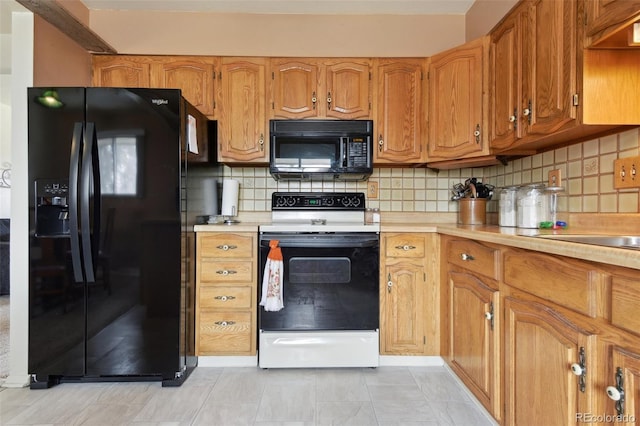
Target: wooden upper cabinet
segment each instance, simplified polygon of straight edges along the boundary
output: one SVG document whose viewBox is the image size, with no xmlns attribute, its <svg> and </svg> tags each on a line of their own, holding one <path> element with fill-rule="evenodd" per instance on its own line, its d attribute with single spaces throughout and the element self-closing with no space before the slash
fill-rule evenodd
<svg viewBox="0 0 640 426">
<path fill-rule="evenodd" d="M 584 0 L 584 4 L 586 19 L 586 23 L 585 46 L 610 47 L 617 48 L 627 46 L 629 43 L 630 31 L 632 31 L 632 23 L 640 19 L 640 0 Z"/>
<path fill-rule="evenodd" d="M 155 60 L 151 65 L 151 87 L 168 88 L 174 88 L 181 89 L 183 97 L 187 100 L 204 114 L 212 117 L 214 113 L 214 89 L 213 85 L 216 59 L 207 57 L 163 57 L 165 58 Z"/>
<path fill-rule="evenodd" d="M 271 60 L 271 117 L 280 119 L 325 118 L 350 119 L 363 119 L 370 118 L 370 61 L 366 59 L 336 59 L 276 58 Z"/>
<path fill-rule="evenodd" d="M 320 73 L 319 64 L 312 61 L 293 60 L 288 59 L 271 59 L 271 73 L 272 85 L 271 89 L 272 107 L 272 118 L 316 118 L 320 116 L 318 101 L 318 88 Z"/>
<path fill-rule="evenodd" d="M 427 92 L 425 71 L 427 64 L 427 60 L 421 59 L 399 58 L 395 59 L 374 59 L 374 116 L 375 120 L 374 131 L 376 135 L 374 142 L 374 165 L 385 165 L 420 164 L 426 162 L 426 112 Z"/>
<path fill-rule="evenodd" d="M 491 34 L 491 73 L 490 82 L 491 104 L 491 147 L 497 149 L 514 148 L 521 138 L 531 140 L 552 134 L 576 125 L 578 100 L 577 61 L 577 0 L 524 0 Z"/>
<path fill-rule="evenodd" d="M 326 95 L 326 116 L 329 117 L 343 119 L 366 119 L 371 117 L 371 78 L 370 65 L 369 61 L 357 62 L 349 60 L 334 60 L 326 64 L 325 71 L 325 85 L 326 89 L 324 95 Z"/>
<path fill-rule="evenodd" d="M 268 131 L 266 113 L 265 71 L 266 67 L 264 58 L 223 58 L 221 62 L 221 71 L 219 77 L 217 97 L 218 141 L 218 157 L 220 162 L 251 163 L 267 164 L 269 160 L 268 149 Z"/>
<path fill-rule="evenodd" d="M 485 132 L 486 124 L 485 118 L 487 107 L 486 84 L 487 74 L 488 38 L 481 38 L 431 57 L 429 68 L 429 119 L 428 162 L 432 161 L 463 158 L 489 154 L 488 139 Z"/>
<path fill-rule="evenodd" d="M 92 59 L 93 63 L 92 81 L 92 85 L 96 87 L 119 87 L 146 88 L 150 87 L 150 64 L 147 57 L 139 57 L 133 56 L 129 57 L 117 55 L 94 55 Z"/>
</svg>

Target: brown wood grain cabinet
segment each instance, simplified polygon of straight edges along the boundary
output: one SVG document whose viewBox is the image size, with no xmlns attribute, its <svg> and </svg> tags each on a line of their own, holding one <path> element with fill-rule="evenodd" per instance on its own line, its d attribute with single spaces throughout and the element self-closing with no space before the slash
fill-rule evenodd
<svg viewBox="0 0 640 426">
<path fill-rule="evenodd" d="M 347 119 L 367 119 L 371 117 L 371 64 L 369 59 L 355 58 L 274 58 L 269 61 L 271 78 L 270 95 L 271 110 L 270 117 L 280 119 L 324 118 Z"/>
<path fill-rule="evenodd" d="M 640 417 L 640 322 L 636 319 L 640 306 L 640 299 L 637 295 L 640 271 L 563 256 L 443 235 L 441 240 L 442 288 L 442 354 L 446 362 L 491 414 L 503 425 L 542 424 L 575 425 L 588 423 L 635 424 Z M 493 331 L 489 320 L 493 320 Z"/>
<path fill-rule="evenodd" d="M 586 34 L 585 47 L 594 46 L 602 48 L 612 47 L 613 48 L 623 48 L 629 45 L 633 23 L 640 20 L 640 0 L 583 0 L 584 2 L 586 29 Z"/>
<path fill-rule="evenodd" d="M 196 355 L 203 356 L 228 355 L 242 355 L 251 356 L 256 354 L 257 305 L 257 233 L 199 232 L 196 237 L 196 331 L 195 335 L 196 345 Z"/>
<path fill-rule="evenodd" d="M 150 87 L 150 59 L 146 56 L 101 55 L 94 55 L 92 58 L 92 85 L 96 87 L 125 87 L 146 88 Z"/>
<path fill-rule="evenodd" d="M 218 121 L 218 158 L 220 162 L 257 164 L 269 164 L 268 124 L 266 110 L 266 58 L 221 58 L 217 97 L 217 108 L 216 117 Z"/>
<path fill-rule="evenodd" d="M 373 70 L 374 94 L 374 130 L 376 137 L 374 141 L 374 165 L 383 166 L 421 164 L 425 163 L 427 157 L 426 138 L 427 132 L 426 121 L 427 97 L 428 89 L 426 77 L 427 59 L 396 58 L 374 59 Z"/>
<path fill-rule="evenodd" d="M 500 374 L 501 323 L 498 272 L 497 268 L 500 257 L 500 250 L 473 241 L 448 237 L 443 239 L 441 244 L 444 261 L 443 265 L 446 270 L 446 283 L 443 287 L 443 297 L 447 306 L 447 329 L 445 359 L 447 363 L 488 411 L 498 420 L 502 418 Z"/>
<path fill-rule="evenodd" d="M 487 83 L 488 79 L 488 38 L 484 37 L 432 56 L 429 65 L 429 113 L 428 162 L 481 156 L 489 154 L 489 142 L 486 125 L 488 113 Z"/>
<path fill-rule="evenodd" d="M 430 249 L 428 234 L 422 233 L 382 233 L 381 237 L 380 284 L 380 353 L 384 355 L 425 355 L 427 350 L 425 328 L 425 304 L 428 282 L 427 277 L 428 271 L 427 254 Z"/>
</svg>

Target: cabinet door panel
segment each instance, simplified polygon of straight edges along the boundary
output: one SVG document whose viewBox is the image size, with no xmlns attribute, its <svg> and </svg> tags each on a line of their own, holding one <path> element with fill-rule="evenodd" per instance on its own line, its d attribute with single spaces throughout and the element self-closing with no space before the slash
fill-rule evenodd
<svg viewBox="0 0 640 426">
<path fill-rule="evenodd" d="M 423 140 L 424 122 L 426 121 L 423 117 L 422 106 L 425 101 L 423 91 L 423 60 L 397 60 L 379 61 L 375 68 L 376 78 L 375 82 L 377 91 L 376 102 L 376 124 L 377 144 L 374 148 L 374 163 L 381 164 L 400 164 L 423 163 L 426 158 L 426 148 L 422 148 L 427 142 Z"/>
<path fill-rule="evenodd" d="M 534 135 L 549 134 L 575 121 L 577 112 L 573 102 L 573 94 L 577 94 L 576 25 L 577 4 L 575 0 L 558 1 L 548 0 L 534 0 L 529 11 L 531 29 L 523 47 L 530 52 L 524 65 L 524 80 L 526 84 L 523 95 L 521 110 L 530 109 L 530 115 L 526 116 L 528 134 Z"/>
<path fill-rule="evenodd" d="M 260 59 L 253 60 L 223 59 L 219 95 L 218 136 L 219 161 L 245 163 L 268 163 L 268 145 L 266 141 L 268 137 L 266 125 L 265 74 L 264 60 Z"/>
<path fill-rule="evenodd" d="M 212 59 L 193 59 L 173 58 L 164 60 L 160 63 L 156 63 L 152 64 L 151 81 L 153 87 L 172 88 L 181 89 L 183 97 L 187 100 L 205 115 L 213 115 L 213 107 L 214 91 L 213 87 L 214 73 L 214 65 Z"/>
<path fill-rule="evenodd" d="M 477 278 L 468 273 L 449 272 L 450 316 L 450 360 L 452 367 L 483 404 L 496 418 L 500 419 L 500 411 L 498 387 L 499 363 L 496 359 L 499 353 L 497 349 L 498 340 L 496 332 L 498 315 L 496 318 L 486 316 L 499 312 L 498 292 L 490 288 Z"/>
<path fill-rule="evenodd" d="M 384 269 L 384 279 L 381 285 L 380 293 L 381 303 L 381 319 L 380 324 L 382 332 L 381 341 L 383 353 L 400 354 L 422 353 L 424 349 L 423 305 L 424 269 L 421 265 L 416 265 L 408 263 L 399 263 L 388 266 Z M 391 282 L 391 286 L 386 285 Z"/>
<path fill-rule="evenodd" d="M 429 92 L 430 96 L 429 121 L 428 159 L 432 161 L 436 158 L 451 159 L 462 158 L 485 153 L 484 112 L 485 88 L 483 82 L 485 77 L 484 66 L 484 40 L 480 39 L 465 45 L 432 57 L 429 69 Z"/>
<path fill-rule="evenodd" d="M 579 361 L 581 347 L 585 352 L 587 361 L 595 359 L 594 354 L 595 336 L 581 329 L 548 307 L 539 303 L 519 301 L 508 297 L 504 300 L 505 316 L 504 330 L 505 358 L 505 424 L 510 425 L 539 424 L 544 425 L 562 425 L 579 424 L 576 413 L 592 413 L 592 379 L 588 376 L 584 393 L 579 388 L 579 378 L 572 373 L 570 366 Z"/>
<path fill-rule="evenodd" d="M 92 84 L 96 87 L 125 87 L 146 88 L 150 87 L 150 66 L 149 61 L 142 58 L 139 61 L 133 58 L 129 59 L 121 56 L 93 56 L 93 67 Z"/>
<path fill-rule="evenodd" d="M 312 62 L 293 61 L 289 60 L 271 60 L 273 92 L 273 118 L 307 118 L 318 117 L 320 113 L 319 102 L 324 102 L 323 96 L 318 92 L 319 76 L 320 78 L 319 64 Z"/>
<path fill-rule="evenodd" d="M 363 119 L 370 118 L 370 92 L 369 63 L 337 62 L 326 66 L 326 93 L 322 93 L 326 96 L 326 116 L 341 119 Z"/>
<path fill-rule="evenodd" d="M 623 404 L 617 407 L 622 409 L 622 414 L 617 411 L 616 403 L 607 397 L 606 413 L 613 419 L 620 414 L 620 420 L 611 424 L 618 425 L 636 425 L 640 418 L 640 354 L 627 351 L 620 348 L 614 347 L 612 353 L 609 367 L 608 380 L 604 385 L 617 387 L 619 381 L 625 394 Z M 604 388 L 601 392 L 607 392 Z"/>
</svg>

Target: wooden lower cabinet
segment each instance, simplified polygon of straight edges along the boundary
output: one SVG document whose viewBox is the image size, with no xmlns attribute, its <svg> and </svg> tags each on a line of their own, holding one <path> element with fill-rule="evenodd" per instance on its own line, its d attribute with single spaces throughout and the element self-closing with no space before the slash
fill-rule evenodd
<svg viewBox="0 0 640 426">
<path fill-rule="evenodd" d="M 499 374 L 499 351 L 500 347 L 499 318 L 494 317 L 499 310 L 499 292 L 485 283 L 482 279 L 467 272 L 456 272 L 451 271 L 448 275 L 449 285 L 449 315 L 450 327 L 448 363 L 452 369 L 484 406 L 498 421 L 501 417 Z"/>
<path fill-rule="evenodd" d="M 579 413 L 594 413 L 593 396 L 593 374 L 597 374 L 596 366 L 588 363 L 596 360 L 595 355 L 596 336 L 540 301 L 521 300 L 511 297 L 504 297 L 504 387 L 505 409 L 503 425 L 563 425 L 580 424 Z M 585 376 L 573 374 L 580 364 L 585 371 Z"/>
<path fill-rule="evenodd" d="M 606 358 L 607 376 L 598 389 L 599 396 L 606 400 L 604 407 L 604 422 L 619 425 L 633 425 L 640 424 L 640 352 L 631 350 L 615 345 L 611 345 Z M 595 414 L 602 414 L 600 411 Z"/>
<path fill-rule="evenodd" d="M 257 233 L 205 232 L 198 232 L 196 240 L 196 356 L 225 355 L 244 355 L 251 356 L 256 354 L 257 304 Z"/>
<path fill-rule="evenodd" d="M 437 287 L 432 280 L 428 259 L 432 257 L 432 239 L 437 238 L 435 234 L 421 233 L 382 233 L 381 237 L 380 286 L 380 354 L 385 355 L 425 355 L 433 351 L 435 342 L 439 341 L 432 328 L 430 318 L 439 314 L 435 311 L 437 297 L 429 289 Z"/>
</svg>

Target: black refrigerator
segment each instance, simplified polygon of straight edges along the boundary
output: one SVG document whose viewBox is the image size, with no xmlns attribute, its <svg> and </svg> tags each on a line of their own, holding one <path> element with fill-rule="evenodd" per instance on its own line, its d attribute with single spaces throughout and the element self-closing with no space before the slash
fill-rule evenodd
<svg viewBox="0 0 640 426">
<path fill-rule="evenodd" d="M 196 152 L 197 137 L 206 137 L 207 118 L 182 98 L 180 89 L 167 89 L 79 88 L 28 88 L 28 157 L 30 234 L 29 239 L 29 354 L 28 365 L 32 388 L 46 388 L 62 382 L 85 381 L 162 381 L 163 386 L 180 386 L 198 362 L 194 354 L 194 294 L 192 264 L 193 239 L 187 231 L 187 156 Z"/>
</svg>

